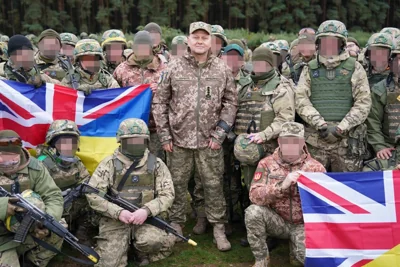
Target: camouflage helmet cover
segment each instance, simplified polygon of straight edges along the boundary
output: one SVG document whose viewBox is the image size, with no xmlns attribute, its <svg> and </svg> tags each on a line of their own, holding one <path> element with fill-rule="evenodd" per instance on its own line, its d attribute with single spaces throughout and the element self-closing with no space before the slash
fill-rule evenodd
<svg viewBox="0 0 400 267">
<path fill-rule="evenodd" d="M 289 44 L 286 40 L 280 39 L 282 40 L 277 40 L 274 42 L 278 47 L 280 50 L 284 50 L 289 51 Z"/>
<path fill-rule="evenodd" d="M 100 56 L 103 61 L 103 51 L 100 45 L 96 40 L 90 39 L 84 39 L 79 41 L 78 41 L 74 49 L 74 58 L 76 62 L 80 56 L 87 55 L 96 55 Z"/>
<path fill-rule="evenodd" d="M 394 47 L 392 51 L 390 52 L 393 54 L 400 54 L 400 35 L 398 35 L 394 40 Z M 400 136 L 400 126 L 397 131 L 399 134 L 399 138 Z"/>
<path fill-rule="evenodd" d="M 271 41 L 267 42 L 263 43 L 262 42 L 261 47 L 265 47 L 270 49 L 274 54 L 276 54 L 280 55 L 280 49 L 277 44 Z"/>
<path fill-rule="evenodd" d="M 222 46 L 226 46 L 228 44 L 228 40 L 225 34 L 223 27 L 219 25 L 211 25 L 211 31 L 212 35 L 214 35 L 219 37 L 224 41 L 224 45 Z"/>
<path fill-rule="evenodd" d="M 386 33 L 392 36 L 393 37 L 395 37 L 400 34 L 400 29 L 392 27 L 387 27 L 383 28 L 380 32 L 381 33 Z"/>
<path fill-rule="evenodd" d="M 5 35 L 3 35 L 0 37 L 0 41 L 3 42 L 9 42 L 9 36 Z"/>
<path fill-rule="evenodd" d="M 341 22 L 336 20 L 327 20 L 320 25 L 316 33 L 316 41 L 318 41 L 321 37 L 325 37 L 332 36 L 340 38 L 344 43 L 345 46 L 347 42 L 348 32 L 344 23 Z"/>
<path fill-rule="evenodd" d="M 265 156 L 265 152 L 264 148 L 261 144 L 249 143 L 251 139 L 247 138 L 247 134 L 241 134 L 235 139 L 234 150 L 234 154 L 237 159 L 242 163 L 252 165 L 257 165 L 257 162 Z"/>
<path fill-rule="evenodd" d="M 124 138 L 137 137 L 141 137 L 149 139 L 150 137 L 150 133 L 146 124 L 143 120 L 135 118 L 131 118 L 123 121 L 120 124 L 116 134 L 117 142 L 119 142 Z"/>
<path fill-rule="evenodd" d="M 76 43 L 79 41 L 76 35 L 75 35 L 71 33 L 61 33 L 60 36 L 62 45 L 63 44 L 67 44 L 71 45 L 75 47 Z"/>
<path fill-rule="evenodd" d="M 376 33 L 372 35 L 371 36 L 368 40 L 366 47 L 369 49 L 371 47 L 385 47 L 389 49 L 393 49 L 394 47 L 393 39 L 392 36 L 386 33 Z"/>
<path fill-rule="evenodd" d="M 80 132 L 75 122 L 68 120 L 57 120 L 53 121 L 48 130 L 46 134 L 46 144 L 50 144 L 53 139 L 58 136 L 65 135 L 73 135 L 77 137 L 81 136 L 80 135 Z"/>
<path fill-rule="evenodd" d="M 106 31 L 105 31 L 102 36 L 101 43 L 102 48 L 104 49 L 105 45 L 106 45 L 112 42 L 120 42 L 124 44 L 126 49 L 127 45 L 127 42 L 124 34 L 121 30 L 115 29 L 111 29 Z"/>
<path fill-rule="evenodd" d="M 183 35 L 178 35 L 180 36 L 175 36 L 172 40 L 172 45 L 183 44 L 187 45 L 187 37 Z"/>
<path fill-rule="evenodd" d="M 7 61 L 8 59 L 8 44 L 4 42 L 0 42 L 0 57 L 1 61 Z"/>
</svg>

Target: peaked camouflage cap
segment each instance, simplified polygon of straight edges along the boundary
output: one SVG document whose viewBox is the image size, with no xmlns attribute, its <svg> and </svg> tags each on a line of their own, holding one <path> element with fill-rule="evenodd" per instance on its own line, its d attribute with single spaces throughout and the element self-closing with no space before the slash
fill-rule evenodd
<svg viewBox="0 0 400 267">
<path fill-rule="evenodd" d="M 196 31 L 199 30 L 203 30 L 207 32 L 207 33 L 211 35 L 212 32 L 211 25 L 207 23 L 199 21 L 200 22 L 194 22 L 190 24 L 190 26 L 189 33 L 191 34 Z"/>
<path fill-rule="evenodd" d="M 290 136 L 294 136 L 304 138 L 304 127 L 302 124 L 295 122 L 287 122 L 282 125 L 280 135 L 279 133 L 279 137 Z"/>
<path fill-rule="evenodd" d="M 117 131 L 116 136 L 117 142 L 119 142 L 124 138 L 137 137 L 141 137 L 149 139 L 150 137 L 150 133 L 148 129 L 147 125 L 143 120 L 136 118 L 131 118 L 125 120 L 121 122 Z"/>
</svg>

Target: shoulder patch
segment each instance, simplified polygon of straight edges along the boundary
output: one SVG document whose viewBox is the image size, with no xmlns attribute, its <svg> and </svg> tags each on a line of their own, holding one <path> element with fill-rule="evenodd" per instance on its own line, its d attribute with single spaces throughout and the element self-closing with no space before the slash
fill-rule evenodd
<svg viewBox="0 0 400 267">
<path fill-rule="evenodd" d="M 34 170 L 40 171 L 42 168 L 38 159 L 31 157 L 29 161 L 28 168 L 30 168 Z"/>
<path fill-rule="evenodd" d="M 253 179 L 254 181 L 258 181 L 262 178 L 262 174 L 264 173 L 260 172 L 255 172 Z"/>
</svg>

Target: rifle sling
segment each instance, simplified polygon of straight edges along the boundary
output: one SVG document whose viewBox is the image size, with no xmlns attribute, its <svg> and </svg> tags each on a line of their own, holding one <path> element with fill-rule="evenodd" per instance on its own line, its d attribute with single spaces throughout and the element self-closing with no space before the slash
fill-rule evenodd
<svg viewBox="0 0 400 267">
<path fill-rule="evenodd" d="M 120 192 L 123 188 L 129 176 L 137 166 L 139 164 L 140 160 L 135 160 L 125 173 L 117 187 L 117 191 Z"/>
</svg>

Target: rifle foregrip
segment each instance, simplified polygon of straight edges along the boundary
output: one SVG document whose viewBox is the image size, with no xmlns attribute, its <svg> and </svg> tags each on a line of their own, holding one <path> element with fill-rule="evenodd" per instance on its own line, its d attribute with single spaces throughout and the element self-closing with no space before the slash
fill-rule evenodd
<svg viewBox="0 0 400 267">
<path fill-rule="evenodd" d="M 14 241 L 20 243 L 24 242 L 28 234 L 31 227 L 35 221 L 35 220 L 30 217 L 32 216 L 26 215 L 25 215 L 23 219 L 20 223 L 20 225 L 17 230 L 14 236 Z"/>
</svg>

